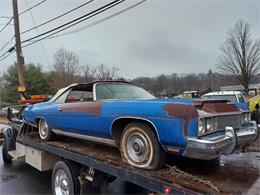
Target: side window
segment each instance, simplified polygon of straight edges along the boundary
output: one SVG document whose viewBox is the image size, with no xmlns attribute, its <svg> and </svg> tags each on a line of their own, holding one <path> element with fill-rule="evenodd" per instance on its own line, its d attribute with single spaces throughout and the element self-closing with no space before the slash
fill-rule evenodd
<svg viewBox="0 0 260 195">
<path fill-rule="evenodd" d="M 239 93 L 238 98 L 239 102 L 244 103 L 245 102 L 244 97 L 240 94 Z"/>
<path fill-rule="evenodd" d="M 68 95 L 65 101 L 65 103 L 79 102 L 92 101 L 93 101 L 93 93 L 90 91 L 86 91 L 72 90 Z"/>
<path fill-rule="evenodd" d="M 64 103 L 70 91 L 71 90 L 69 90 L 65 92 L 54 101 L 55 102 L 59 104 L 60 104 Z"/>
</svg>

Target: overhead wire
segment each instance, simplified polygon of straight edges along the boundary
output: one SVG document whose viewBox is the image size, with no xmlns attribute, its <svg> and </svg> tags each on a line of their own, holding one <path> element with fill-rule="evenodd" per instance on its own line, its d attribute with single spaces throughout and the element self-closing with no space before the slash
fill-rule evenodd
<svg viewBox="0 0 260 195">
<path fill-rule="evenodd" d="M 36 43 L 42 40 L 49 38 L 53 38 L 57 37 L 52 35 L 54 35 L 65 30 L 74 26 L 82 22 L 99 14 L 125 1 L 126 0 L 116 0 L 112 2 L 93 11 L 69 22 L 51 30 L 45 32 L 39 35 L 23 41 L 23 43 L 31 41 L 33 42 L 26 44 L 28 45 L 23 45 L 22 48 L 24 48 Z M 98 24 L 114 17 L 143 3 L 148 0 L 143 0 L 131 6 L 113 14 L 109 16 L 86 26 L 81 29 L 80 30 L 88 28 L 94 26 Z M 0 61 L 4 60 L 6 58 L 12 54 L 14 51 L 15 53 L 15 49 L 9 53 L 9 54 L 2 58 L 3 54 L 0 58 Z M 52 33 L 39 39 L 33 41 L 32 40 L 36 38 L 44 35 L 50 33 L 50 32 L 54 32 Z M 56 30 L 60 28 L 62 28 L 61 30 L 55 31 Z M 84 16 L 89 16 L 86 18 L 84 18 Z M 71 24 L 68 26 L 66 26 L 66 24 Z M 6 51 L 5 55 L 7 53 Z M 68 32 L 71 33 L 73 32 Z M 64 34 L 63 37 L 65 34 L 64 32 Z M 73 22 L 74 20 L 74 24 Z"/>
<path fill-rule="evenodd" d="M 0 49 L 1 52 L 7 45 L 9 45 L 14 38 L 14 35 L 10 40 L 5 43 Z"/>
<path fill-rule="evenodd" d="M 48 0 L 42 0 L 42 1 L 29 8 L 25 10 L 18 14 L 21 15 L 34 8 L 38 6 L 47 1 Z M 0 31 L 0 33 L 12 22 L 13 18 L 13 17 L 2 16 L 2 18 L 9 18 L 9 20 L 6 24 Z"/>
<path fill-rule="evenodd" d="M 44 0 L 40 1 L 40 2 L 36 4 L 31 7 L 30 7 L 27 9 L 19 13 L 19 15 L 21 15 L 27 12 L 32 10 L 34 8 L 38 6 L 47 1 L 48 0 Z"/>
<path fill-rule="evenodd" d="M 60 34 L 49 37 L 48 38 L 48 39 L 52 39 L 58 37 L 65 36 L 71 34 L 76 33 L 80 31 L 85 30 L 89 28 L 97 25 L 108 20 L 117 16 L 133 8 L 138 6 L 148 0 L 143 0 L 139 2 L 134 4 L 135 5 L 131 5 L 131 6 L 124 9 L 113 14 L 109 16 L 92 23 L 87 25 L 84 27 L 68 32 L 67 32 Z"/>
<path fill-rule="evenodd" d="M 21 15 L 27 12 L 32 10 L 34 8 L 38 6 L 47 1 L 48 0 L 44 0 L 40 1 L 40 2 L 25 10 L 18 14 Z M 13 17 L 4 16 L 0 16 L 0 18 L 5 18 L 10 20 L 5 24 L 5 26 L 0 30 L 0 34 L 12 21 L 13 19 Z M 13 40 L 15 36 L 13 35 L 10 40 L 5 43 L 0 49 L 1 52 L 12 40 Z"/>
<path fill-rule="evenodd" d="M 0 58 L 0 59 L 5 56 L 5 55 L 9 53 L 9 51 L 7 51 L 1 55 Z"/>
<path fill-rule="evenodd" d="M 7 51 L 8 55 L 4 56 L 5 57 L 0 56 L 0 61 L 2 61 L 8 57 L 16 51 L 17 50 L 13 50 L 13 51 L 9 53 Z M 2 57 L 2 58 L 1 59 L 1 57 Z"/>
<path fill-rule="evenodd" d="M 49 66 L 50 69 L 51 67 L 51 66 L 47 53 L 43 43 L 41 42 L 43 41 L 40 41 L 43 52 L 45 56 L 47 62 Z M 32 12 L 31 8 L 30 10 L 28 9 L 30 13 L 30 15 L 35 26 L 36 26 L 36 21 L 32 13 Z M 28 7 L 30 7 L 29 4 L 28 0 L 26 0 L 26 3 Z M 34 29 L 36 30 L 37 34 L 39 34 L 39 32 L 38 28 Z"/>
<path fill-rule="evenodd" d="M 5 19 L 10 19 L 12 17 L 6 16 L 0 16 L 0 18 Z"/>
<path fill-rule="evenodd" d="M 3 32 L 6 27 L 12 22 L 13 18 L 14 17 L 11 17 L 4 27 L 0 30 L 0 33 Z"/>
<path fill-rule="evenodd" d="M 47 20 L 47 21 L 40 24 L 34 27 L 29 29 L 22 32 L 20 33 L 23 34 L 29 32 L 35 29 L 36 28 L 38 28 L 47 24 L 60 18 L 80 8 L 89 4 L 95 0 L 91 0 L 89 1 L 88 1 L 68 11 L 63 13 L 63 14 L 57 16 L 49 20 Z"/>
<path fill-rule="evenodd" d="M 79 22 L 83 22 L 83 21 L 96 15 L 95 13 L 94 15 L 89 17 L 85 19 L 83 17 L 85 17 L 94 13 L 98 11 L 98 14 L 100 13 L 104 12 L 105 10 L 110 9 L 110 8 L 115 6 L 120 3 L 121 3 L 126 0 L 116 0 L 114 1 L 109 3 L 91 12 L 73 20 L 60 26 L 56 28 L 43 33 L 21 42 L 22 43 L 30 41 L 38 37 L 43 36 L 43 35 L 53 31 L 54 30 L 58 29 L 62 27 L 72 23 L 78 20 L 83 18 L 83 20 Z M 39 39 L 28 44 L 24 46 L 22 46 L 22 48 L 26 47 L 42 40 L 46 38 L 45 37 L 40 39 Z M 6 57 L 2 57 L 5 55 L 10 51 L 6 51 L 5 53 L 0 56 L 0 61 L 4 60 L 4 59 L 10 55 L 9 53 Z M 48 36 L 54 35 L 56 33 L 53 33 Z M 88 2 L 92 2 L 94 0 L 92 0 Z M 63 30 L 62 28 L 61 32 Z M 100 11 L 98 10 L 102 10 Z M 72 24 L 71 26 L 73 26 Z M 60 32 L 59 30 L 58 32 Z"/>
<path fill-rule="evenodd" d="M 88 1 L 68 11 L 63 13 L 64 14 L 59 15 L 36 26 L 35 24 L 35 26 L 20 33 L 21 35 L 36 29 L 47 24 L 60 18 L 78 9 L 83 7 L 84 6 L 85 6 L 94 1 L 95 0 L 92 0 Z M 15 36 L 13 35 L 10 40 L 5 43 L 4 46 L 3 45 L 0 49 L 0 52 L 13 40 Z M 28 11 L 32 11 L 30 10 L 35 7 L 41 4 L 42 2 L 43 4 L 43 1 L 31 7 L 31 9 L 27 9 Z M 26 11 L 26 10 L 24 11 L 22 13 Z"/>
<path fill-rule="evenodd" d="M 85 18 L 87 19 L 90 17 L 86 17 L 93 14 L 99 11 L 100 10 L 105 10 L 103 11 L 108 10 L 104 8 L 111 6 L 116 5 L 123 2 L 124 1 L 126 0 L 114 0 L 114 1 L 107 4 L 95 10 L 88 13 L 77 18 L 70 21 L 59 26 L 40 34 L 40 35 L 29 38 L 21 42 L 22 43 L 24 43 L 30 41 L 34 39 L 50 33 L 52 32 L 60 29 L 74 23 L 76 24 L 81 23 L 76 21 L 82 20 L 81 21 L 81 22 L 85 20 Z M 78 23 L 75 23 L 76 22 Z"/>
<path fill-rule="evenodd" d="M 92 15 L 86 18 L 81 19 L 83 20 L 78 21 L 75 23 L 65 27 L 66 28 L 61 29 L 58 31 L 52 33 L 44 37 L 31 42 L 32 43 L 27 43 L 29 44 L 25 45 L 21 47 L 26 47 L 36 43 L 53 35 L 63 31 L 76 25 L 90 18 L 94 17 L 94 16 L 99 14 L 109 9 L 110 9 L 115 6 L 125 1 L 126 0 L 122 0 L 120 1 L 119 1 L 115 4 L 113 4 L 106 8 L 102 10 L 97 12 L 98 13 L 95 13 Z M 31 40 L 30 38 L 29 40 Z"/>
</svg>

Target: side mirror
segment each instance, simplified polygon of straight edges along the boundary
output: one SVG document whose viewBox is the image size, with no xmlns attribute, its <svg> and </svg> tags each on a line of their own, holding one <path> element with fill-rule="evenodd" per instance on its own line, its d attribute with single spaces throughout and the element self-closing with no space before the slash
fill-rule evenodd
<svg viewBox="0 0 260 195">
<path fill-rule="evenodd" d="M 13 116 L 12 110 L 9 106 L 7 110 L 7 114 L 6 118 L 10 121 L 11 121 Z"/>
</svg>

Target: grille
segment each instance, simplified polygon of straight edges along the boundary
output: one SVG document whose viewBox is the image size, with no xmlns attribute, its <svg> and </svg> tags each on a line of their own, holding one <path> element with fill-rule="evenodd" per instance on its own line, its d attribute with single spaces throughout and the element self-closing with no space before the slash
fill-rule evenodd
<svg viewBox="0 0 260 195">
<path fill-rule="evenodd" d="M 234 128 L 235 129 L 237 129 L 241 127 L 242 123 L 242 116 L 240 115 L 227 115 L 225 116 L 220 116 L 214 117 L 215 129 L 215 130 L 219 131 L 220 130 L 225 130 L 226 126 L 230 126 Z"/>
</svg>

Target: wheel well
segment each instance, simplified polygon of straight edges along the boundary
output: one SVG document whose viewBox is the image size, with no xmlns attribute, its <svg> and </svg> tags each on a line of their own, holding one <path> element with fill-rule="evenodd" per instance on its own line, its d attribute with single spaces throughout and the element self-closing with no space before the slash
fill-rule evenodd
<svg viewBox="0 0 260 195">
<path fill-rule="evenodd" d="M 36 118 L 35 121 L 38 128 L 39 121 L 43 118 Z"/>
<path fill-rule="evenodd" d="M 120 118 L 116 120 L 115 120 L 112 125 L 111 130 L 112 137 L 115 139 L 117 145 L 121 144 L 120 143 L 120 138 L 122 133 L 124 129 L 129 123 L 134 122 L 141 122 L 149 126 L 151 129 L 155 134 L 158 140 L 158 136 L 157 131 L 154 125 L 149 121 L 144 119 L 134 118 Z"/>
</svg>

